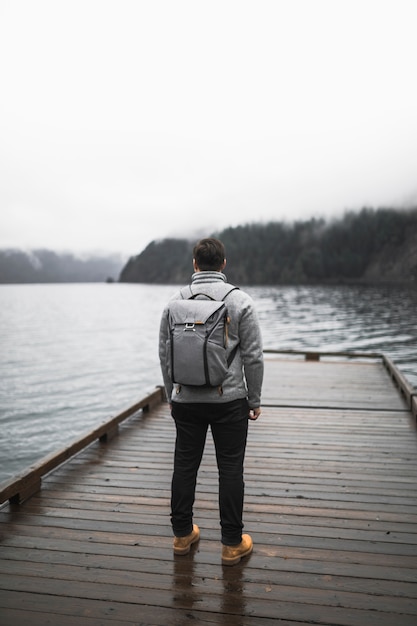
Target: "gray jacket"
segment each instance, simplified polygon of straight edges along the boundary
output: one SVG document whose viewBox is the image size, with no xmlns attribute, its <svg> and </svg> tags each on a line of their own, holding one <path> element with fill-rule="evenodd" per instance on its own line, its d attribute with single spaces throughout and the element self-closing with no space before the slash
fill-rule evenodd
<svg viewBox="0 0 417 626">
<path fill-rule="evenodd" d="M 230 319 L 228 349 L 230 353 L 238 343 L 239 348 L 222 385 L 222 394 L 217 388 L 184 386 L 174 385 L 168 374 L 167 361 L 167 342 L 169 338 L 169 332 L 167 320 L 167 306 L 163 311 L 161 319 L 159 341 L 159 356 L 164 383 L 168 399 L 178 402 L 191 403 L 195 402 L 220 403 L 228 402 L 247 397 L 250 408 L 258 408 L 261 403 L 261 392 L 263 377 L 263 355 L 262 340 L 256 311 L 252 298 L 242 290 L 236 288 L 225 299 Z M 222 272 L 200 271 L 192 275 L 192 287 L 193 293 L 204 293 L 216 299 L 220 292 L 219 285 L 227 281 L 226 277 Z M 182 298 L 179 291 L 173 295 L 172 300 Z"/>
</svg>

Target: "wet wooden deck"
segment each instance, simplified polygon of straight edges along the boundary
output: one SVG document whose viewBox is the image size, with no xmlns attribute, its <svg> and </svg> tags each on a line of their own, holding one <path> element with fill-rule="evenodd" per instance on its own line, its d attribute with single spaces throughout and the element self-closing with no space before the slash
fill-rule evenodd
<svg viewBox="0 0 417 626">
<path fill-rule="evenodd" d="M 20 505 L 5 504 L 0 510 L 0 625 L 5 626 L 72 626 L 175 625 L 196 624 L 237 626 L 302 625 L 306 624 L 360 626 L 415 626 L 417 622 L 417 438 L 414 417 L 381 362 L 309 361 L 267 356 L 263 414 L 257 423 L 251 423 L 246 460 L 245 530 L 254 538 L 254 553 L 235 567 L 221 566 L 217 501 L 217 476 L 213 446 L 209 438 L 199 477 L 194 517 L 201 529 L 201 540 L 187 556 L 173 558 L 169 518 L 169 495 L 175 431 L 165 403 L 127 420 L 111 443 L 95 443 L 47 476 L 42 483 L 42 490 Z"/>
</svg>

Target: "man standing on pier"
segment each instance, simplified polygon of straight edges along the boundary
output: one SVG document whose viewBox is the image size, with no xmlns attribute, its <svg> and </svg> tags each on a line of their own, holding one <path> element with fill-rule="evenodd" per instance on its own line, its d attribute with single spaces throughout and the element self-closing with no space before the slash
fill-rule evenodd
<svg viewBox="0 0 417 626">
<path fill-rule="evenodd" d="M 233 288 L 224 296 L 228 283 L 223 271 L 226 265 L 225 249 L 222 242 L 213 238 L 205 238 L 196 244 L 193 251 L 193 263 L 194 271 L 188 293 L 185 297 L 183 290 L 175 294 L 163 312 L 160 325 L 159 354 L 164 383 L 173 418 L 176 426 L 176 440 L 171 495 L 171 520 L 174 537 L 173 547 L 175 555 L 188 554 L 192 544 L 199 540 L 200 534 L 198 526 L 193 523 L 193 512 L 197 475 L 203 454 L 209 425 L 213 436 L 219 475 L 219 500 L 222 552 L 222 564 L 233 565 L 252 552 L 253 544 L 250 534 L 242 534 L 244 490 L 243 470 L 249 420 L 257 420 L 261 412 L 261 390 L 263 378 L 263 356 L 261 335 L 256 311 L 252 299 L 241 289 Z M 227 354 L 233 357 L 223 382 L 219 386 L 178 384 L 172 377 L 170 342 L 169 306 L 172 301 L 193 297 L 203 293 L 208 299 L 224 300 L 227 308 L 228 324 Z"/>
</svg>

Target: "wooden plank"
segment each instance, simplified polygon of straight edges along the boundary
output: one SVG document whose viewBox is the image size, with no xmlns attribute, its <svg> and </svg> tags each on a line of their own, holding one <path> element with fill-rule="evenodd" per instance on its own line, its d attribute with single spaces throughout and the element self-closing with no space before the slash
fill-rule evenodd
<svg viewBox="0 0 417 626">
<path fill-rule="evenodd" d="M 91 598 L 71 598 L 63 597 L 59 607 L 59 613 L 52 613 L 50 603 L 55 598 L 31 593 L 10 591 L 5 593 L 0 590 L 0 607 L 4 604 L 5 608 L 1 615 L 5 625 L 22 626 L 44 626 L 48 623 L 52 626 L 62 625 L 97 626 L 125 624 L 135 624 L 135 626 L 176 626 L 188 621 L 209 626 L 221 624 L 222 616 L 217 612 L 198 611 L 196 616 L 192 610 L 191 601 L 186 599 L 189 585 L 186 576 L 183 582 L 178 579 L 178 585 L 181 589 L 184 597 L 184 607 L 178 606 L 176 613 L 177 617 L 173 619 L 173 609 L 162 606 L 141 604 L 134 600 L 135 595 L 132 591 L 132 601 L 120 602 L 114 600 L 110 597 L 105 599 L 95 600 Z M 233 626 L 273 626 L 277 624 L 275 619 L 251 617 L 247 618 L 228 612 L 225 624 Z M 280 626 L 307 626 L 307 622 L 280 621 Z M 19 611 L 10 607 L 20 606 Z M 7 621 L 9 617 L 19 621 Z M 236 586 L 232 581 L 229 586 Z"/>
<path fill-rule="evenodd" d="M 121 542 L 103 542 L 83 540 L 64 539 L 59 537 L 40 536 L 34 537 L 21 535 L 18 542 L 16 538 L 5 539 L 3 543 L 5 559 L 27 560 L 32 562 L 43 561 L 52 563 L 56 561 L 72 564 L 81 563 L 88 565 L 96 562 L 110 567 L 111 563 L 146 572 L 159 572 L 161 567 L 161 560 L 165 557 L 166 546 L 158 542 L 152 542 L 150 537 L 144 537 L 141 543 L 141 555 L 140 560 L 132 553 L 132 546 Z M 349 553 L 324 549 L 302 549 L 295 547 L 286 547 L 284 556 L 280 546 L 275 547 L 276 557 L 279 561 L 279 569 L 275 565 L 275 560 L 270 559 L 270 548 L 264 544 L 256 544 L 259 555 L 259 576 L 273 574 L 275 580 L 280 571 L 298 573 L 322 574 L 332 572 L 334 576 L 341 576 L 367 579 L 370 586 L 374 580 L 382 580 L 412 583 L 415 590 L 415 570 L 412 566 L 416 560 L 411 558 L 403 559 L 395 555 L 386 555 L 381 563 L 380 556 L 370 553 L 360 553 L 355 561 L 349 558 Z M 201 569 L 202 573 L 212 571 L 214 576 L 218 574 L 218 547 L 215 543 L 207 542 L 206 549 L 198 554 L 198 562 L 194 561 L 194 569 Z M 378 565 L 377 577 L 375 577 L 375 565 Z"/>
<path fill-rule="evenodd" d="M 341 534 L 345 537 L 368 540 L 371 535 L 385 541 L 415 544 L 417 539 L 415 535 L 415 522 L 403 522 L 403 516 L 398 515 L 395 523 L 391 520 L 387 522 L 378 520 L 370 520 L 338 518 L 322 514 L 318 517 L 309 517 L 304 509 L 302 513 L 285 516 L 281 514 L 278 522 L 275 513 L 263 513 L 261 518 L 258 514 L 247 513 L 246 519 L 256 523 L 258 529 L 267 532 L 273 531 L 282 534 L 305 534 L 318 536 L 331 537 Z M 133 506 L 130 513 L 126 508 L 122 511 L 100 508 L 96 506 L 94 510 L 61 508 L 44 508 L 42 513 L 38 513 L 41 519 L 29 509 L 26 514 L 20 516 L 19 523 L 27 525 L 33 524 L 37 526 L 44 524 L 54 526 L 55 520 L 71 520 L 75 517 L 79 520 L 102 522 L 107 521 L 112 523 L 129 524 L 154 525 L 156 517 L 166 515 L 167 511 L 161 512 L 161 508 L 155 507 L 150 511 L 138 512 Z M 207 525 L 217 518 L 217 511 L 207 511 L 205 507 L 202 519 L 206 521 Z"/>
<path fill-rule="evenodd" d="M 303 523 L 315 526 L 336 526 L 346 528 L 365 529 L 369 530 L 376 527 L 385 532 L 396 530 L 403 532 L 414 533 L 417 522 L 417 513 L 405 515 L 402 511 L 384 511 L 383 517 L 376 519 L 373 511 L 334 508 L 329 512 L 320 501 L 320 506 L 296 505 L 290 496 L 283 505 L 265 502 L 246 503 L 246 519 L 257 523 L 261 520 L 275 524 L 277 514 L 281 523 L 291 525 L 297 522 L 297 518 L 301 516 Z M 24 508 L 27 514 L 38 513 L 42 510 L 44 515 L 52 515 L 73 516 L 80 517 L 85 511 L 87 517 L 94 511 L 104 519 L 110 516 L 113 520 L 114 513 L 124 514 L 126 521 L 131 515 L 136 522 L 141 523 L 149 517 L 154 520 L 156 516 L 168 514 L 169 505 L 168 498 L 164 500 L 158 499 L 148 500 L 137 498 L 129 498 L 123 502 L 116 496 L 102 498 L 92 497 L 87 501 L 83 501 L 81 510 L 79 499 L 64 500 L 57 498 L 51 498 L 49 493 L 47 502 L 42 504 L 42 509 L 36 500 L 30 503 L 34 506 Z M 204 505 L 202 509 L 207 520 L 217 519 L 218 513 L 216 504 L 212 498 L 203 500 L 200 494 L 199 499 Z M 28 516 L 19 516 L 20 520 L 33 518 Z"/>
<path fill-rule="evenodd" d="M 9 560 L 6 569 L 0 562 L 0 583 L 12 591 L 39 592 L 46 579 L 51 586 L 53 595 L 62 594 L 62 588 L 69 583 L 76 588 L 71 591 L 75 597 L 99 599 L 100 587 L 111 587 L 111 598 L 131 601 L 133 587 L 138 597 L 148 594 L 148 602 L 156 606 L 167 606 L 170 602 L 170 598 L 163 599 L 163 592 L 171 591 L 172 577 L 178 574 L 184 575 L 183 568 L 180 563 L 177 573 L 174 568 L 167 568 L 162 572 L 147 572 L 145 577 L 139 570 L 111 569 L 103 565 L 103 559 L 97 567 L 66 564 L 55 564 L 53 585 L 50 581 L 50 564 L 39 562 L 27 565 L 25 575 L 21 575 L 18 561 Z M 417 605 L 413 591 L 414 585 L 401 584 L 396 586 L 378 582 L 367 593 L 363 593 L 363 585 L 356 585 L 354 579 L 339 579 L 336 583 L 318 575 L 303 575 L 299 573 L 292 577 L 286 573 L 277 575 L 272 582 L 269 576 L 258 576 L 257 570 L 250 579 L 245 581 L 245 602 L 255 602 L 263 597 L 265 601 L 275 603 L 285 596 L 287 602 L 296 603 L 301 596 L 304 604 L 325 606 L 330 609 L 341 605 L 349 609 L 360 610 L 369 608 L 370 596 L 378 596 L 378 612 L 417 615 Z M 209 605 L 215 606 L 222 591 L 222 582 L 208 571 L 201 569 L 199 575 L 194 567 L 193 576 L 194 587 L 205 586 L 204 600 Z M 266 616 L 272 617 L 270 608 Z M 329 588 L 334 595 L 330 597 Z M 351 586 L 351 591 L 344 585 Z"/>
<path fill-rule="evenodd" d="M 346 408 L 363 408 L 387 410 L 403 410 L 407 408 L 403 398 L 398 394 L 395 384 L 387 375 L 384 365 L 380 363 L 333 361 L 294 361 L 269 357 L 266 361 L 265 378 L 262 399 L 264 405 L 283 406 L 296 406 Z"/>
</svg>

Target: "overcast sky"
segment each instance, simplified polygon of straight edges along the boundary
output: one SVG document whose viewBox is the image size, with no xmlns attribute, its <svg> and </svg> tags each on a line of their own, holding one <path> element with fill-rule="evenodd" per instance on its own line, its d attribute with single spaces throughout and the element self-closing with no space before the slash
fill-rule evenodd
<svg viewBox="0 0 417 626">
<path fill-rule="evenodd" d="M 50 248 L 55 250 L 120 252 L 126 255 L 138 254 L 151 240 L 169 236 L 201 236 L 228 226 L 252 222 L 338 216 L 365 206 L 417 206 L 417 2 L 413 0 L 186 0 L 0 0 L 0 247 Z"/>
</svg>

